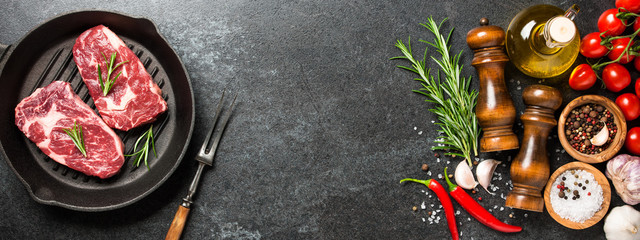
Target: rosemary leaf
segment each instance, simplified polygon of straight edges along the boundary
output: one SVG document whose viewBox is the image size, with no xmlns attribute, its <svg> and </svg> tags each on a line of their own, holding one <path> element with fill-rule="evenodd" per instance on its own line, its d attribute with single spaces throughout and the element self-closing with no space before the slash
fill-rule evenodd
<svg viewBox="0 0 640 240">
<path fill-rule="evenodd" d="M 143 159 L 146 166 L 148 170 L 149 168 L 148 162 L 149 150 L 152 150 L 155 157 L 157 157 L 157 154 L 155 148 L 153 133 L 153 125 L 151 125 L 149 129 L 140 136 L 137 140 L 134 145 L 134 153 L 126 155 L 124 156 L 131 157 L 135 157 L 133 162 L 133 166 L 138 167 Z M 140 150 L 138 150 L 138 146 L 140 142 L 144 142 Z"/>
<path fill-rule="evenodd" d="M 425 23 L 419 23 L 434 35 L 434 41 L 418 40 L 436 49 L 440 56 L 429 56 L 440 68 L 434 77 L 431 73 L 431 69 L 427 68 L 426 63 L 428 46 L 421 61 L 414 58 L 409 37 L 406 46 L 401 40 L 397 40 L 395 46 L 404 54 L 390 59 L 405 59 L 411 63 L 411 67 L 405 66 L 396 67 L 418 74 L 419 78 L 413 79 L 421 83 L 422 89 L 412 91 L 426 97 L 425 101 L 432 103 L 434 107 L 430 111 L 435 114 L 439 122 L 435 124 L 440 127 L 439 132 L 443 134 L 442 138 L 434 141 L 437 145 L 431 149 L 447 151 L 447 155 L 464 157 L 471 167 L 471 156 L 478 156 L 478 140 L 481 130 L 474 112 L 477 102 L 478 92 L 474 90 L 469 90 L 471 77 L 465 78 L 460 76 L 463 67 L 459 62 L 462 51 L 457 54 L 451 55 L 449 42 L 453 33 L 453 28 L 449 31 L 446 37 L 440 32 L 446 18 L 438 24 L 430 16 Z"/>
<path fill-rule="evenodd" d="M 68 136 L 71 137 L 72 141 L 78 150 L 82 153 L 84 157 L 87 157 L 87 154 L 85 146 L 82 127 L 80 126 L 74 121 L 72 128 L 68 129 L 63 129 Z"/>
<path fill-rule="evenodd" d="M 109 61 L 104 53 L 102 53 L 104 60 L 107 63 L 108 67 L 106 80 L 103 80 L 102 72 L 99 63 L 97 68 L 98 72 L 98 78 L 100 87 L 103 93 L 103 96 L 106 96 L 112 88 L 115 83 L 117 78 L 121 75 L 122 72 L 120 72 L 113 78 L 111 78 L 111 74 L 113 73 L 115 69 L 119 67 L 123 64 L 129 62 L 127 61 L 121 62 L 117 64 L 114 66 L 117 54 L 116 52 L 115 52 L 110 55 L 110 59 Z"/>
</svg>

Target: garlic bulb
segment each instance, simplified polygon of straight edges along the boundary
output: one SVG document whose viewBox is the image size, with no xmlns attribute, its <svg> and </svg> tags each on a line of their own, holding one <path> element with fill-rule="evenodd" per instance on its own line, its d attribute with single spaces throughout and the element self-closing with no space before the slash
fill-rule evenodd
<svg viewBox="0 0 640 240">
<path fill-rule="evenodd" d="M 454 174 L 456 183 L 461 187 L 468 190 L 473 189 L 478 184 L 475 180 L 472 172 L 471 169 L 467 163 L 463 159 L 457 166 Z"/>
<path fill-rule="evenodd" d="M 630 205 L 635 205 L 640 203 L 640 157 L 636 157 L 625 154 L 620 154 L 607 162 L 607 168 L 605 173 L 608 178 L 611 179 L 617 193 L 622 199 L 626 203 Z"/>
<path fill-rule="evenodd" d="M 628 205 L 624 205 L 612 209 L 607 217 L 606 217 L 603 229 L 608 240 L 632 240 L 630 239 L 640 240 L 640 213 L 632 207 Z"/>
<path fill-rule="evenodd" d="M 479 184 L 488 192 L 490 193 L 488 189 L 488 187 L 490 184 L 493 173 L 496 168 L 501 162 L 493 159 L 488 159 L 479 163 L 476 168 L 476 175 L 478 179 Z"/>
<path fill-rule="evenodd" d="M 608 129 L 606 125 L 604 125 L 602 129 L 591 139 L 590 140 L 591 144 L 595 146 L 601 146 L 605 144 L 609 138 L 609 133 Z"/>
</svg>

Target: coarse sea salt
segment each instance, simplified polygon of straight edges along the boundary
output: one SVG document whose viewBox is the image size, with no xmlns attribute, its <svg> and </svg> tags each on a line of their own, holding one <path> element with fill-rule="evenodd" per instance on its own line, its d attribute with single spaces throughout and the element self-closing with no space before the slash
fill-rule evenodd
<svg viewBox="0 0 640 240">
<path fill-rule="evenodd" d="M 595 179 L 592 173 L 582 170 L 567 170 L 558 176 L 554 182 L 550 192 L 550 200 L 553 210 L 561 217 L 577 223 L 582 223 L 591 218 L 594 214 L 600 210 L 603 200 L 603 192 L 602 188 Z M 569 189 L 564 191 L 563 198 L 560 193 L 561 189 Z"/>
</svg>

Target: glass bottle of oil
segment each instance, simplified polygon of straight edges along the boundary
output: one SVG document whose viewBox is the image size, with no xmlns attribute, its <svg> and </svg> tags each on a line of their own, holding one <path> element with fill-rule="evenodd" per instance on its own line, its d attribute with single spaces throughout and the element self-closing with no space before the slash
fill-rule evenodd
<svg viewBox="0 0 640 240">
<path fill-rule="evenodd" d="M 573 19 L 579 10 L 578 6 L 574 5 L 566 12 L 552 5 L 536 5 L 523 10 L 515 16 L 509 25 L 506 35 L 506 50 L 511 61 L 519 70 L 528 75 L 537 78 L 549 78 L 557 76 L 569 69 L 576 59 L 579 53 L 580 39 L 580 35 L 573 21 Z"/>
</svg>

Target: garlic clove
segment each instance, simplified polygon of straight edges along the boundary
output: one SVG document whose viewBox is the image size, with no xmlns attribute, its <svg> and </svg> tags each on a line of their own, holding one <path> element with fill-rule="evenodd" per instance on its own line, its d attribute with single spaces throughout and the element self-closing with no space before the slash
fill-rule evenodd
<svg viewBox="0 0 640 240">
<path fill-rule="evenodd" d="M 475 180 L 472 172 L 470 167 L 469 166 L 466 162 L 467 161 L 462 160 L 457 166 L 454 174 L 456 183 L 461 187 L 464 189 L 470 190 L 474 188 L 478 184 Z"/>
<path fill-rule="evenodd" d="M 488 159 L 479 163 L 476 168 L 476 175 L 479 183 L 487 192 L 491 193 L 488 189 L 494 172 L 496 168 L 501 162 L 493 159 Z"/>
<path fill-rule="evenodd" d="M 638 230 L 640 226 L 640 213 L 633 207 L 629 205 L 625 205 L 621 206 L 612 208 L 605 220 L 603 228 L 605 235 L 608 240 L 618 240 L 635 239 L 639 239 Z"/>
<path fill-rule="evenodd" d="M 601 146 L 605 144 L 609 138 L 609 133 L 608 129 L 606 125 L 604 125 L 602 129 L 591 139 L 590 140 L 592 145 L 599 146 Z"/>
</svg>

